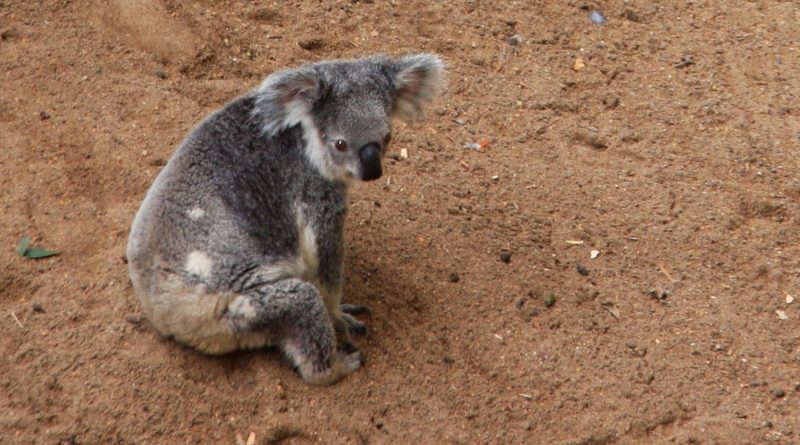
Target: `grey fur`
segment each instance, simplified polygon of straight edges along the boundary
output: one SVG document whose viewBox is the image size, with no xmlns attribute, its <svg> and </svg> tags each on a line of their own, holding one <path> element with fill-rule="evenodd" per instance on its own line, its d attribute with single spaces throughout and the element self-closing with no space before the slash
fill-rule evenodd
<svg viewBox="0 0 800 445">
<path fill-rule="evenodd" d="M 443 64 L 437 56 L 422 54 L 394 59 L 382 56 L 354 60 L 322 62 L 272 74 L 257 89 L 234 100 L 212 114 L 190 133 L 152 184 L 134 221 L 127 249 L 130 276 L 146 317 L 159 332 L 208 354 L 220 354 L 239 349 L 275 345 L 281 347 L 308 383 L 329 384 L 359 368 L 362 356 L 350 345 L 350 332 L 364 332 L 365 326 L 341 308 L 344 221 L 349 179 L 366 177 L 364 164 L 376 161 L 363 153 L 366 146 L 379 147 L 384 154 L 392 116 L 414 119 L 442 88 Z"/>
</svg>

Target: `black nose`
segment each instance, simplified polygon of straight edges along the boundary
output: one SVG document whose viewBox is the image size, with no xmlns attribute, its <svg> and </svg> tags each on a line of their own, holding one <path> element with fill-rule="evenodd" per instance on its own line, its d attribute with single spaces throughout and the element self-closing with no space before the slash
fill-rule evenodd
<svg viewBox="0 0 800 445">
<path fill-rule="evenodd" d="M 382 174 L 381 159 L 381 153 L 380 146 L 376 143 L 371 143 L 362 147 L 359 151 L 359 155 L 361 163 L 362 173 L 362 179 L 366 181 L 373 180 L 380 178 Z"/>
</svg>

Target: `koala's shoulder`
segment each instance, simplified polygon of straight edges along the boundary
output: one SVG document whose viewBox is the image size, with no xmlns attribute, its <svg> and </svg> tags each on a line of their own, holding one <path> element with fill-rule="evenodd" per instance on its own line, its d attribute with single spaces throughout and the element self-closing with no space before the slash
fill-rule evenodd
<svg viewBox="0 0 800 445">
<path fill-rule="evenodd" d="M 219 109 L 211 113 L 192 130 L 187 137 L 185 144 L 199 145 L 210 142 L 228 141 L 256 136 L 258 132 L 258 127 L 253 117 L 254 98 L 250 95 L 245 95 L 232 100 Z"/>
</svg>

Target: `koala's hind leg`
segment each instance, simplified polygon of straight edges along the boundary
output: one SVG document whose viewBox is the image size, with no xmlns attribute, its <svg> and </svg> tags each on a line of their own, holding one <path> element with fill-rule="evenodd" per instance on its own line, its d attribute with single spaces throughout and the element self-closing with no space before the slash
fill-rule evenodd
<svg viewBox="0 0 800 445">
<path fill-rule="evenodd" d="M 286 279 L 269 284 L 265 284 L 236 297 L 230 303 L 225 317 L 235 332 L 243 338 L 254 333 L 264 332 L 280 346 L 297 368 L 302 378 L 308 383 L 322 385 L 332 383 L 356 370 L 361 364 L 361 354 L 357 352 L 346 352 L 338 349 L 334 327 L 324 302 L 316 288 L 308 282 L 296 279 Z"/>
</svg>

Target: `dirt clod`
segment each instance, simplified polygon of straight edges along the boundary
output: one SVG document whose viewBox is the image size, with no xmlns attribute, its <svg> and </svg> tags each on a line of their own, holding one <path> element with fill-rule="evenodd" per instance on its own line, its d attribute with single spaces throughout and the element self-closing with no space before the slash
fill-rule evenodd
<svg viewBox="0 0 800 445">
<path fill-rule="evenodd" d="M 312 38 L 310 39 L 302 40 L 298 42 L 298 46 L 305 50 L 310 51 L 318 50 L 323 48 L 326 44 L 324 39 L 318 38 Z"/>
<path fill-rule="evenodd" d="M 19 35 L 18 31 L 14 28 L 7 28 L 1 31 L 0 32 L 0 40 L 5 41 L 10 40 L 18 36 Z M 0 3 L 0 6 L 2 6 L 2 3 Z"/>
<path fill-rule="evenodd" d="M 580 263 L 579 262 L 576 266 L 576 269 L 579 274 L 583 276 L 588 276 L 589 274 L 589 269 L 584 265 Z"/>
<path fill-rule="evenodd" d="M 509 251 L 502 251 L 499 256 L 501 261 L 506 264 L 510 263 L 511 258 L 513 253 Z"/>
<path fill-rule="evenodd" d="M 617 108 L 620 102 L 619 96 L 612 94 L 604 97 L 603 100 L 604 105 L 610 109 L 613 109 Z"/>
<path fill-rule="evenodd" d="M 452 283 L 458 283 L 460 280 L 460 276 L 459 274 L 455 272 L 451 272 L 448 276 L 448 281 Z"/>
<path fill-rule="evenodd" d="M 609 144 L 604 138 L 599 135 L 597 131 L 589 129 L 590 130 L 578 130 L 573 133 L 573 136 L 575 141 L 588 146 L 594 149 L 599 150 L 603 150 L 607 148 Z"/>
</svg>

